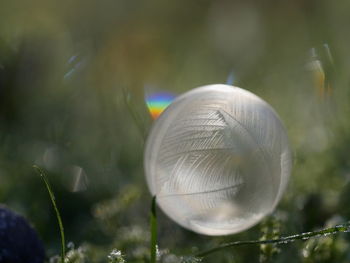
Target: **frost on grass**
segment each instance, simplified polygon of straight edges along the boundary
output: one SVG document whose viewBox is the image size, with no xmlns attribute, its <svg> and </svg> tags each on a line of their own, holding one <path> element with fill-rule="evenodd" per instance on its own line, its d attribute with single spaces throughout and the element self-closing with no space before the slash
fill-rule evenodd
<svg viewBox="0 0 350 263">
<path fill-rule="evenodd" d="M 202 259 L 194 256 L 180 256 L 170 253 L 169 249 L 159 249 L 157 245 L 157 262 L 162 263 L 198 263 L 202 261 Z"/>
<path fill-rule="evenodd" d="M 67 252 L 65 260 L 65 263 L 83 263 L 87 262 L 86 250 L 84 246 L 81 246 L 76 249 L 75 249 L 73 244 L 71 243 L 70 242 L 71 246 L 67 246 L 72 248 Z"/>
<path fill-rule="evenodd" d="M 85 246 L 80 246 L 77 248 L 75 248 L 75 245 L 71 242 L 69 242 L 67 246 L 68 250 L 69 249 L 64 260 L 64 263 L 86 263 L 90 262 L 88 257 L 87 254 L 87 247 Z M 49 262 L 52 263 L 61 263 L 61 257 L 57 255 L 52 257 L 51 257 Z"/>
<path fill-rule="evenodd" d="M 280 238 L 280 231 L 281 227 L 280 222 L 277 218 L 271 217 L 270 217 L 263 221 L 263 222 L 260 227 L 262 235 L 260 239 L 262 241 L 267 240 L 271 240 Z M 277 244 L 260 244 L 260 250 L 259 261 L 260 263 L 271 262 L 272 258 L 274 258 L 281 251 Z"/>
<path fill-rule="evenodd" d="M 109 263 L 124 263 L 126 262 L 120 250 L 114 249 L 113 249 L 108 256 Z"/>
</svg>

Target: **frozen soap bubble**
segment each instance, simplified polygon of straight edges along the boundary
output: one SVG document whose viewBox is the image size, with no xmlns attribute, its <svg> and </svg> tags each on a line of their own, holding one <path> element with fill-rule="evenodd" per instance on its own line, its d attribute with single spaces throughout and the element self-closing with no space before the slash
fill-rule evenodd
<svg viewBox="0 0 350 263">
<path fill-rule="evenodd" d="M 281 197 L 291 172 L 291 157 L 286 133 L 282 124 L 275 111 L 264 101 L 255 95 L 245 90 L 227 85 L 210 85 L 191 90 L 175 99 L 155 122 L 146 143 L 145 158 L 145 171 L 148 185 L 152 194 L 157 196 L 157 203 L 168 216 L 184 227 L 198 233 L 209 235 L 225 235 L 240 232 L 254 225 L 274 209 Z"/>
</svg>

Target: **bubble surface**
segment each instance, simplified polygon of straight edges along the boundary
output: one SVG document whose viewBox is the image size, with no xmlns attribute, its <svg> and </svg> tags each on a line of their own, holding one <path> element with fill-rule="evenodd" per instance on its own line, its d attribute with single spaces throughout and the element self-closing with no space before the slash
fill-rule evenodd
<svg viewBox="0 0 350 263">
<path fill-rule="evenodd" d="M 264 101 L 250 92 L 233 86 L 217 84 L 196 88 L 180 96 L 173 101 L 155 122 L 147 139 L 144 159 L 146 179 L 152 194 L 157 196 L 157 203 L 168 216 L 182 226 L 195 232 L 208 235 L 225 235 L 240 232 L 252 226 L 273 210 L 279 201 L 284 190 L 291 172 L 291 157 L 286 133 L 280 119 L 272 108 Z"/>
</svg>

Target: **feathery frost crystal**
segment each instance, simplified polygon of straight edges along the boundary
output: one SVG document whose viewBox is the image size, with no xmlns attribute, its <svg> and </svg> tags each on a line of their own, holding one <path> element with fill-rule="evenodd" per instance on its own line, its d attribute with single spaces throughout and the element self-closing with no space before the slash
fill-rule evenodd
<svg viewBox="0 0 350 263">
<path fill-rule="evenodd" d="M 209 235 L 225 235 L 240 232 L 254 225 L 274 209 L 281 197 L 291 172 L 291 157 L 286 133 L 280 120 L 275 111 L 264 101 L 255 95 L 245 90 L 227 85 L 210 85 L 194 89 L 176 98 L 155 122 L 146 143 L 145 158 L 145 171 L 148 185 L 152 194 L 157 196 L 157 203 L 167 215 L 182 226 L 198 233 Z"/>
</svg>

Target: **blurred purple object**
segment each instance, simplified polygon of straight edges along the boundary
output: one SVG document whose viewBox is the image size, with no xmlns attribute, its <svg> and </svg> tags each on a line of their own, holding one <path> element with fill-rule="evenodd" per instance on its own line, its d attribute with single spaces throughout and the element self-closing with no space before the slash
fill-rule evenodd
<svg viewBox="0 0 350 263">
<path fill-rule="evenodd" d="M 45 254 L 43 246 L 37 235 L 35 231 L 23 217 L 19 215 L 5 207 L 0 205 L 0 263 L 43 263 L 45 258 Z"/>
</svg>

